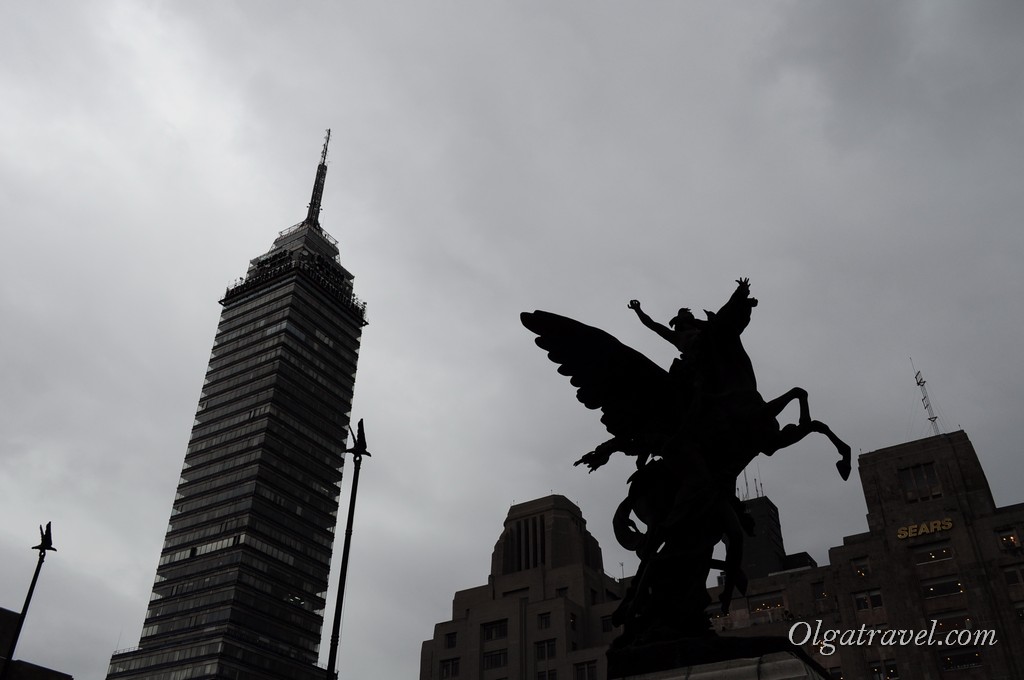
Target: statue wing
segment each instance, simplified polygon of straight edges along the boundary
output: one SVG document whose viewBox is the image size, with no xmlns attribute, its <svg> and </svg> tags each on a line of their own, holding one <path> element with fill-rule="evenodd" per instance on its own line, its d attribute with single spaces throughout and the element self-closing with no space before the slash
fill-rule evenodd
<svg viewBox="0 0 1024 680">
<path fill-rule="evenodd" d="M 522 324 L 538 336 L 534 342 L 548 353 L 548 357 L 559 366 L 558 372 L 569 377 L 571 384 L 577 388 L 577 398 L 586 408 L 602 410 L 601 421 L 613 436 L 627 438 L 658 433 L 669 434 L 674 422 L 673 415 L 679 413 L 668 373 L 641 353 L 625 345 L 608 333 L 566 317 L 543 311 L 521 313 Z"/>
</svg>

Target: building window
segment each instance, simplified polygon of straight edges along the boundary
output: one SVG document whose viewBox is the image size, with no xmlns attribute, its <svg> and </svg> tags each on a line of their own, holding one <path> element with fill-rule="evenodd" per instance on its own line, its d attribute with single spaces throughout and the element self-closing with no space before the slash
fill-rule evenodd
<svg viewBox="0 0 1024 680">
<path fill-rule="evenodd" d="M 825 587 L 825 583 L 823 582 L 817 582 L 812 584 L 812 589 L 815 600 L 824 600 L 828 598 L 828 595 Z"/>
<path fill-rule="evenodd" d="M 1015 605 L 1015 609 L 1018 620 L 1024 621 L 1024 603 L 1018 603 Z"/>
<path fill-rule="evenodd" d="M 552 669 L 549 670 L 537 672 L 536 679 L 539 680 L 557 680 L 557 671 Z"/>
<path fill-rule="evenodd" d="M 1021 550 L 1021 544 L 1018 538 L 1015 530 L 1011 529 L 996 530 L 997 541 L 1001 550 L 1013 553 L 1019 553 Z"/>
<path fill-rule="evenodd" d="M 439 676 L 441 679 L 454 678 L 459 676 L 459 658 L 440 660 Z"/>
<path fill-rule="evenodd" d="M 568 587 L 558 587 L 555 592 L 556 597 L 568 597 Z"/>
<path fill-rule="evenodd" d="M 550 639 L 535 643 L 535 656 L 537 661 L 552 659 L 556 657 L 556 639 Z"/>
<path fill-rule="evenodd" d="M 537 614 L 537 629 L 546 629 L 550 628 L 551 624 L 551 616 L 550 612 L 545 612 Z"/>
<path fill-rule="evenodd" d="M 587 661 L 589 662 L 574 664 L 574 680 L 598 680 L 597 671 L 597 666 L 596 661 Z"/>
<path fill-rule="evenodd" d="M 1004 575 L 1007 585 L 1014 586 L 1024 583 L 1024 564 L 1018 564 L 1004 569 Z"/>
<path fill-rule="evenodd" d="M 856 611 L 862 611 L 880 609 L 883 605 L 880 590 L 877 589 L 873 590 L 860 592 L 853 595 Z"/>
<path fill-rule="evenodd" d="M 481 629 L 483 641 L 489 641 L 507 638 L 507 619 L 503 619 L 498 621 L 482 624 Z"/>
<path fill-rule="evenodd" d="M 449 649 L 455 647 L 457 643 L 457 632 L 450 632 L 445 634 L 444 643 L 445 648 Z"/>
<path fill-rule="evenodd" d="M 577 618 L 575 613 L 569 613 L 569 620 L 570 630 L 575 631 L 577 626 Z"/>
<path fill-rule="evenodd" d="M 950 595 L 963 593 L 963 585 L 957 577 L 944 577 L 941 579 L 934 579 L 922 583 L 922 594 L 925 599 L 941 597 Z"/>
<path fill-rule="evenodd" d="M 941 497 L 942 495 L 941 488 L 933 461 L 931 462 L 898 470 L 898 477 L 906 502 L 915 503 Z"/>
<path fill-rule="evenodd" d="M 920 565 L 952 559 L 953 552 L 948 541 L 917 547 L 915 550 L 915 561 L 917 565 Z"/>
<path fill-rule="evenodd" d="M 748 597 L 748 606 L 750 613 L 750 618 L 753 623 L 768 623 L 776 621 L 784 620 L 788 613 L 785 610 L 783 595 L 780 591 L 779 592 L 757 595 Z"/>
<path fill-rule="evenodd" d="M 945 634 L 952 630 L 968 630 L 973 629 L 973 620 L 966 611 L 960 611 L 947 613 L 936 617 L 936 631 Z"/>
<path fill-rule="evenodd" d="M 503 649 L 495 651 L 484 653 L 482 657 L 482 664 L 483 670 L 489 670 L 497 668 L 507 667 L 508 659 L 507 649 Z"/>
<path fill-rule="evenodd" d="M 726 618 L 730 615 L 727 613 L 723 613 L 721 609 L 721 605 L 717 603 L 707 606 L 704 612 L 709 619 L 714 620 L 722 618 Z M 610 624 L 610 617 L 603 617 L 609 619 Z"/>
<path fill-rule="evenodd" d="M 963 648 L 939 654 L 939 665 L 942 670 L 957 670 L 982 666 L 981 654 L 978 648 Z"/>
<path fill-rule="evenodd" d="M 858 577 L 864 578 L 870 576 L 871 572 L 869 560 L 866 556 L 861 558 L 858 558 L 851 561 L 851 565 L 854 572 Z"/>
<path fill-rule="evenodd" d="M 334 347 L 334 341 L 322 331 L 319 329 L 315 329 L 315 334 L 318 339 L 325 344 L 330 347 Z"/>
<path fill-rule="evenodd" d="M 871 672 L 871 680 L 899 680 L 899 675 L 895 660 L 890 659 L 871 662 L 869 665 Z"/>
<path fill-rule="evenodd" d="M 601 625 L 603 633 L 608 633 L 614 631 L 614 626 L 611 615 L 601 616 Z M 716 609 L 720 612 L 720 608 Z"/>
<path fill-rule="evenodd" d="M 504 534 L 504 573 L 512 573 L 537 567 L 546 563 L 545 517 L 541 515 L 517 520 L 508 526 Z"/>
<path fill-rule="evenodd" d="M 784 605 L 784 600 L 781 592 L 753 596 L 749 597 L 749 606 L 751 611 L 765 611 L 763 610 L 782 608 Z"/>
</svg>

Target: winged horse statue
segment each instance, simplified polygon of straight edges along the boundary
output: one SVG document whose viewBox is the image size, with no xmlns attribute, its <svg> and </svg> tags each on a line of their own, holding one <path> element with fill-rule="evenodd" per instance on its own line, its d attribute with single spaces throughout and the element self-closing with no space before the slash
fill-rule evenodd
<svg viewBox="0 0 1024 680">
<path fill-rule="evenodd" d="M 709 634 L 705 580 L 711 568 L 724 569 L 726 579 L 721 598 L 721 609 L 727 612 L 734 587 L 745 593 L 747 579 L 740 568 L 744 533 L 753 534 L 753 522 L 734 493 L 736 476 L 759 454 L 772 455 L 814 433 L 824 434 L 839 452 L 838 471 L 845 481 L 851 472 L 851 450 L 827 425 L 811 418 L 807 392 L 798 386 L 767 402 L 759 393 L 753 367 L 740 339 L 758 299 L 751 297 L 749 280 L 741 277 L 732 296 L 716 313 L 706 312 L 706 320 L 699 320 L 685 307 L 665 326 L 653 321 L 634 299 L 629 304 L 644 324 L 677 347 L 681 354 L 667 371 L 602 330 L 550 312 L 537 311 L 520 314 L 523 325 L 538 336 L 535 341 L 577 389 L 576 397 L 586 408 L 598 410 L 611 437 L 575 462 L 596 471 L 617 451 L 636 458 L 637 470 L 629 479 L 629 493 L 612 518 L 617 541 L 640 556 L 639 570 L 612 621 L 625 628 L 616 645 Z M 780 425 L 778 417 L 791 401 L 799 402 L 797 422 Z M 711 558 L 715 545 L 724 540 L 727 547 L 724 562 Z M 640 531 L 633 515 L 647 527 Z"/>
</svg>

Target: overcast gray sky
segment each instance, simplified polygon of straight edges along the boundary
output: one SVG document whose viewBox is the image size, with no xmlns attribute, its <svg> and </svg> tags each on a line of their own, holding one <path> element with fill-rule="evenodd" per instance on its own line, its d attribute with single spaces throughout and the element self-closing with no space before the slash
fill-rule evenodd
<svg viewBox="0 0 1024 680">
<path fill-rule="evenodd" d="M 0 606 L 19 610 L 35 565 L 36 525 L 52 520 L 57 548 L 45 565 L 17 656 L 91 680 L 102 678 L 113 649 L 136 646 L 225 288 L 284 229 L 304 218 L 325 127 L 333 130 L 322 223 L 335 236 L 368 310 L 352 415 L 365 419 L 372 457 L 363 466 L 340 661 L 346 677 L 416 678 L 420 645 L 450 613 L 454 591 L 486 583 L 491 552 L 510 504 L 556 492 L 577 501 L 604 550 L 606 571 L 635 570 L 635 560 L 616 546 L 609 526 L 632 464 L 622 459 L 591 475 L 570 463 L 605 437 L 596 413 L 584 409 L 517 319 L 521 310 L 548 309 L 605 329 L 667 367 L 673 349 L 641 326 L 625 304 L 637 297 L 654 317 L 667 321 L 679 306 L 716 310 L 745 275 L 761 303 L 744 338 L 766 398 L 799 384 L 810 391 L 812 412 L 862 452 L 929 435 L 909 359 L 924 373 L 944 430 L 965 429 L 977 447 L 999 505 L 1024 501 L 1019 431 L 1024 365 L 1019 359 L 1024 313 L 1024 40 L 1024 4 L 1017 2 L 386 2 L 42 2 L 0 4 L 0 208 L 4 253 L 0 276 Z M 859 479 L 840 482 L 829 445 L 819 437 L 751 466 L 780 511 L 787 548 L 827 561 L 827 548 L 866 528 Z"/>
</svg>

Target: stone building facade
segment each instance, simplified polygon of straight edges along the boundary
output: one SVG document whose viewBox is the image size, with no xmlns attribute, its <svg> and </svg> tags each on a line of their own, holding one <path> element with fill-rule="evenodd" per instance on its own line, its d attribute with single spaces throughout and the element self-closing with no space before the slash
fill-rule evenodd
<svg viewBox="0 0 1024 680">
<path fill-rule="evenodd" d="M 959 431 L 882 449 L 859 456 L 858 465 L 868 511 L 866 532 L 844 538 L 842 545 L 829 549 L 829 565 L 784 569 L 752 580 L 746 597 L 734 597 L 730 614 L 726 617 L 709 607 L 715 629 L 726 635 L 787 635 L 796 622 L 807 622 L 814 629 L 860 630 L 864 626 L 863 643 L 873 630 L 872 644 L 837 645 L 830 655 L 828 646 L 803 645 L 834 677 L 849 680 L 1007 680 L 1024 678 L 1024 551 L 1020 548 L 1024 521 L 1024 504 L 997 508 L 977 455 L 965 432 Z M 951 645 L 881 644 L 885 631 L 932 631 L 932 640 L 944 639 L 950 630 L 995 631 L 995 645 L 983 640 Z M 799 625 L 797 642 L 808 628 Z"/>
<path fill-rule="evenodd" d="M 446 680 L 450 678 L 498 680 L 525 678 L 532 680 L 596 680 L 606 678 L 605 650 L 617 634 L 611 624 L 611 616 L 624 594 L 626 584 L 604 574 L 600 546 L 587 529 L 579 507 L 561 495 L 554 495 L 512 506 L 493 552 L 491 571 L 487 584 L 455 593 L 451 619 L 435 625 L 433 638 L 422 643 L 420 680 Z"/>
<path fill-rule="evenodd" d="M 867 530 L 829 549 L 829 564 L 820 567 L 807 553 L 786 554 L 776 505 L 763 496 L 745 502 L 759 529 L 745 546 L 744 567 L 751 579 L 745 596 L 734 594 L 729 615 L 722 615 L 717 604 L 721 586 L 709 590 L 714 603 L 707 609 L 713 630 L 724 636 L 789 636 L 791 631 L 807 652 L 837 680 L 1020 680 L 1024 675 L 1024 503 L 997 508 L 980 462 L 965 432 L 958 431 L 861 454 L 857 464 L 867 505 Z M 560 495 L 512 506 L 494 551 L 488 584 L 455 593 L 451 620 L 436 624 L 433 638 L 422 644 L 420 680 L 474 679 L 487 680 L 593 680 L 606 678 L 605 651 L 619 632 L 611 627 L 611 615 L 629 584 L 604 575 L 598 543 L 586 530 L 579 508 Z M 932 640 L 944 640 L 949 631 L 966 631 L 954 645 L 882 644 L 885 633 L 932 631 Z M 827 630 L 859 632 L 860 644 L 822 644 Z M 992 630 L 996 639 L 967 640 L 967 636 Z"/>
</svg>

